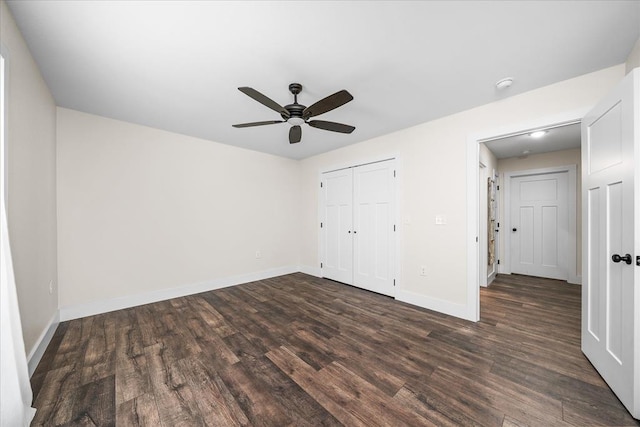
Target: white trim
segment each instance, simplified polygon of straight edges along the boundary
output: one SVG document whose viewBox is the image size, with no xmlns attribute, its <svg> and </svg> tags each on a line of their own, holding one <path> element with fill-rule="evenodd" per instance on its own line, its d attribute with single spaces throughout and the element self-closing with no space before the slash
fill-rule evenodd
<svg viewBox="0 0 640 427">
<path fill-rule="evenodd" d="M 29 377 L 31 377 L 35 371 L 52 339 L 57 328 L 60 322 L 58 309 L 56 311 L 41 334 L 36 341 L 36 343 L 27 357 Z"/>
<path fill-rule="evenodd" d="M 8 222 L 9 212 L 9 177 L 8 173 L 9 167 L 9 142 L 8 109 L 8 103 L 10 87 L 8 83 L 10 80 L 10 56 L 8 50 L 4 44 L 0 43 L 0 55 L 3 61 L 1 82 L 2 86 L 2 95 L 0 101 L 3 105 L 0 109 L 2 112 L 2 116 L 0 119 L 3 123 L 1 127 L 2 131 L 2 135 L 0 135 L 2 139 L 1 149 L 3 150 L 2 157 L 4 163 L 3 174 L 1 181 L 4 188 L 4 195 L 7 219 Z"/>
<path fill-rule="evenodd" d="M 346 169 L 351 169 L 356 167 L 363 166 L 371 164 L 379 163 L 391 160 L 395 160 L 399 157 L 396 155 L 386 156 L 374 157 L 357 161 L 351 161 L 333 166 L 335 167 L 326 168 L 320 171 L 320 175 L 327 173 L 333 172 Z"/>
<path fill-rule="evenodd" d="M 510 238 L 511 220 L 511 198 L 510 194 L 511 188 L 511 180 L 516 177 L 541 175 L 555 173 L 567 173 L 567 219 L 568 235 L 566 243 L 566 252 L 567 256 L 565 261 L 566 265 L 561 266 L 566 270 L 566 280 L 570 283 L 576 283 L 578 275 L 577 268 L 577 241 L 576 222 L 578 213 L 576 211 L 576 165 L 565 165 L 567 166 L 550 167 L 546 168 L 512 171 L 504 173 L 504 178 L 503 182 L 504 190 L 504 228 L 505 232 L 504 243 L 504 263 L 503 270 L 505 274 L 511 274 L 510 254 L 511 246 Z"/>
<path fill-rule="evenodd" d="M 480 306 L 479 295 L 480 289 L 479 252 L 479 191 L 479 141 L 480 137 L 470 135 L 467 139 L 467 247 L 467 305 L 466 309 L 469 319 L 473 321 L 480 321 Z"/>
<path fill-rule="evenodd" d="M 322 270 L 318 267 L 313 267 L 305 265 L 300 265 L 302 266 L 298 266 L 298 271 L 302 273 L 306 274 L 320 278 L 322 277 Z"/>
<path fill-rule="evenodd" d="M 395 299 L 407 303 L 427 309 L 471 321 L 476 321 L 472 313 L 469 313 L 466 304 L 452 303 L 452 302 L 415 293 L 410 291 L 402 290 L 397 290 Z"/>
<path fill-rule="evenodd" d="M 402 288 L 402 270 L 401 266 L 403 257 L 402 256 L 402 237 L 405 231 L 401 213 L 401 206 L 403 206 L 403 187 L 403 176 L 402 172 L 404 169 L 402 159 L 399 155 L 394 156 L 395 162 L 395 169 L 396 173 L 395 177 L 394 198 L 395 210 L 394 214 L 395 216 L 394 220 L 395 228 L 394 242 L 395 246 L 395 296 L 396 298 Z"/>
<path fill-rule="evenodd" d="M 141 294 L 120 297 L 70 306 L 60 308 L 59 317 L 61 321 L 65 321 L 122 309 L 170 299 L 204 292 L 250 282 L 266 279 L 298 272 L 298 268 L 294 266 L 286 266 L 267 270 L 235 276 L 227 277 L 179 287 L 149 292 Z"/>
<path fill-rule="evenodd" d="M 480 311 L 479 284 L 478 245 L 476 241 L 478 234 L 478 221 L 479 215 L 478 200 L 479 148 L 479 143 L 513 134 L 523 133 L 535 129 L 581 121 L 590 108 L 582 108 L 577 110 L 569 111 L 520 123 L 469 134 L 467 138 L 467 271 L 467 310 L 472 318 L 479 321 Z"/>
<path fill-rule="evenodd" d="M 487 223 L 488 219 L 488 213 L 486 208 L 483 213 L 480 209 L 480 206 L 486 202 L 488 207 L 487 193 L 484 192 L 487 186 L 486 180 L 481 182 L 479 175 L 478 189 L 478 202 L 479 210 L 478 225 L 479 229 L 478 234 L 478 245 L 479 263 L 478 265 L 480 270 L 479 279 L 479 285 L 483 287 L 488 287 L 488 269 L 487 265 L 488 257 L 488 250 L 484 249 L 488 247 L 488 227 Z M 480 172 L 487 169 L 487 165 L 480 160 L 478 172 Z M 488 175 L 488 171 L 484 174 Z"/>
</svg>

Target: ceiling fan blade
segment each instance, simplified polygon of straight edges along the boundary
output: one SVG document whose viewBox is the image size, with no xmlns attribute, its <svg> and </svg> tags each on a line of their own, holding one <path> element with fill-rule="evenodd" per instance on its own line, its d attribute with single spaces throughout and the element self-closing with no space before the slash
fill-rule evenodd
<svg viewBox="0 0 640 427">
<path fill-rule="evenodd" d="M 310 126 L 321 129 L 335 132 L 346 133 L 352 133 L 355 129 L 355 127 L 339 123 L 319 120 L 313 120 L 308 122 L 307 122 Z"/>
<path fill-rule="evenodd" d="M 300 142 L 301 140 L 301 134 L 302 134 L 300 126 L 292 126 L 290 129 L 289 136 L 289 140 L 290 144 L 294 144 Z"/>
<path fill-rule="evenodd" d="M 290 113 L 283 107 L 277 103 L 261 93 L 254 89 L 249 87 L 239 87 L 238 90 L 257 101 L 271 109 L 277 112 L 286 117 L 290 117 Z"/>
<path fill-rule="evenodd" d="M 353 100 L 353 96 L 346 90 L 341 90 L 317 102 L 306 108 L 303 112 L 303 118 L 307 119 L 325 113 L 343 105 Z"/>
<path fill-rule="evenodd" d="M 268 121 L 254 122 L 248 123 L 236 124 L 232 125 L 233 127 L 238 128 L 267 125 L 279 123 L 283 123 L 285 121 L 281 120 L 275 120 L 273 121 Z"/>
</svg>

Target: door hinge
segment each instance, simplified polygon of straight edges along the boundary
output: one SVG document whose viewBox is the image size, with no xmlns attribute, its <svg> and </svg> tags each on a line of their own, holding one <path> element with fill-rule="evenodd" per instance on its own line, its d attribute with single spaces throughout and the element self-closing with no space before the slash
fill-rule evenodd
<svg viewBox="0 0 640 427">
<path fill-rule="evenodd" d="M 394 179 L 396 176 L 396 170 L 394 170 L 393 173 Z"/>
<path fill-rule="evenodd" d="M 320 186 L 322 188 L 323 188 L 323 184 L 321 181 Z"/>
<path fill-rule="evenodd" d="M 479 242 L 479 239 L 477 235 L 476 238 L 476 242 Z"/>
<path fill-rule="evenodd" d="M 393 283 L 394 288 L 396 285 L 396 281 L 394 278 Z"/>
<path fill-rule="evenodd" d="M 322 221 L 320 224 L 320 228 L 323 228 L 323 224 Z"/>
<path fill-rule="evenodd" d="M 396 226 L 394 223 L 393 228 L 394 233 L 396 230 Z"/>
<path fill-rule="evenodd" d="M 323 268 L 323 264 L 321 261 L 320 266 L 322 268 Z"/>
</svg>

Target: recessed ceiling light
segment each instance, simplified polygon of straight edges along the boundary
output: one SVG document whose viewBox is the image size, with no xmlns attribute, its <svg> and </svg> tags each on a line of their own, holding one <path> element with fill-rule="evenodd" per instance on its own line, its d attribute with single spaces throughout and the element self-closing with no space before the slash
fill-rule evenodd
<svg viewBox="0 0 640 427">
<path fill-rule="evenodd" d="M 495 85 L 497 89 L 505 89 L 509 87 L 513 84 L 513 78 L 511 77 L 506 77 L 508 78 L 504 78 L 498 81 Z"/>
<path fill-rule="evenodd" d="M 548 132 L 544 130 L 541 130 L 537 131 L 530 133 L 530 137 L 535 138 L 540 138 L 544 136 L 544 135 Z"/>
</svg>

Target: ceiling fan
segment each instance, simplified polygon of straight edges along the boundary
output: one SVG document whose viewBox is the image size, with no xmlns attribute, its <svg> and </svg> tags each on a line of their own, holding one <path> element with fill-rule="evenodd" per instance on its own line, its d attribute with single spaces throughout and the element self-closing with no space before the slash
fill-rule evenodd
<svg viewBox="0 0 640 427">
<path fill-rule="evenodd" d="M 294 103 L 283 107 L 263 94 L 252 88 L 248 87 L 240 87 L 237 89 L 257 101 L 280 114 L 283 120 L 264 121 L 238 124 L 233 125 L 233 127 L 240 128 L 267 125 L 287 122 L 292 125 L 289 132 L 289 142 L 292 144 L 300 142 L 302 133 L 300 124 L 307 124 L 316 128 L 335 132 L 346 133 L 351 133 L 356 128 L 352 126 L 334 122 L 319 120 L 308 120 L 311 118 L 325 113 L 343 105 L 353 100 L 353 97 L 348 91 L 344 90 L 339 91 L 307 107 L 297 102 L 297 95 L 302 91 L 302 85 L 298 83 L 293 83 L 288 86 L 290 91 L 294 96 Z"/>
</svg>

